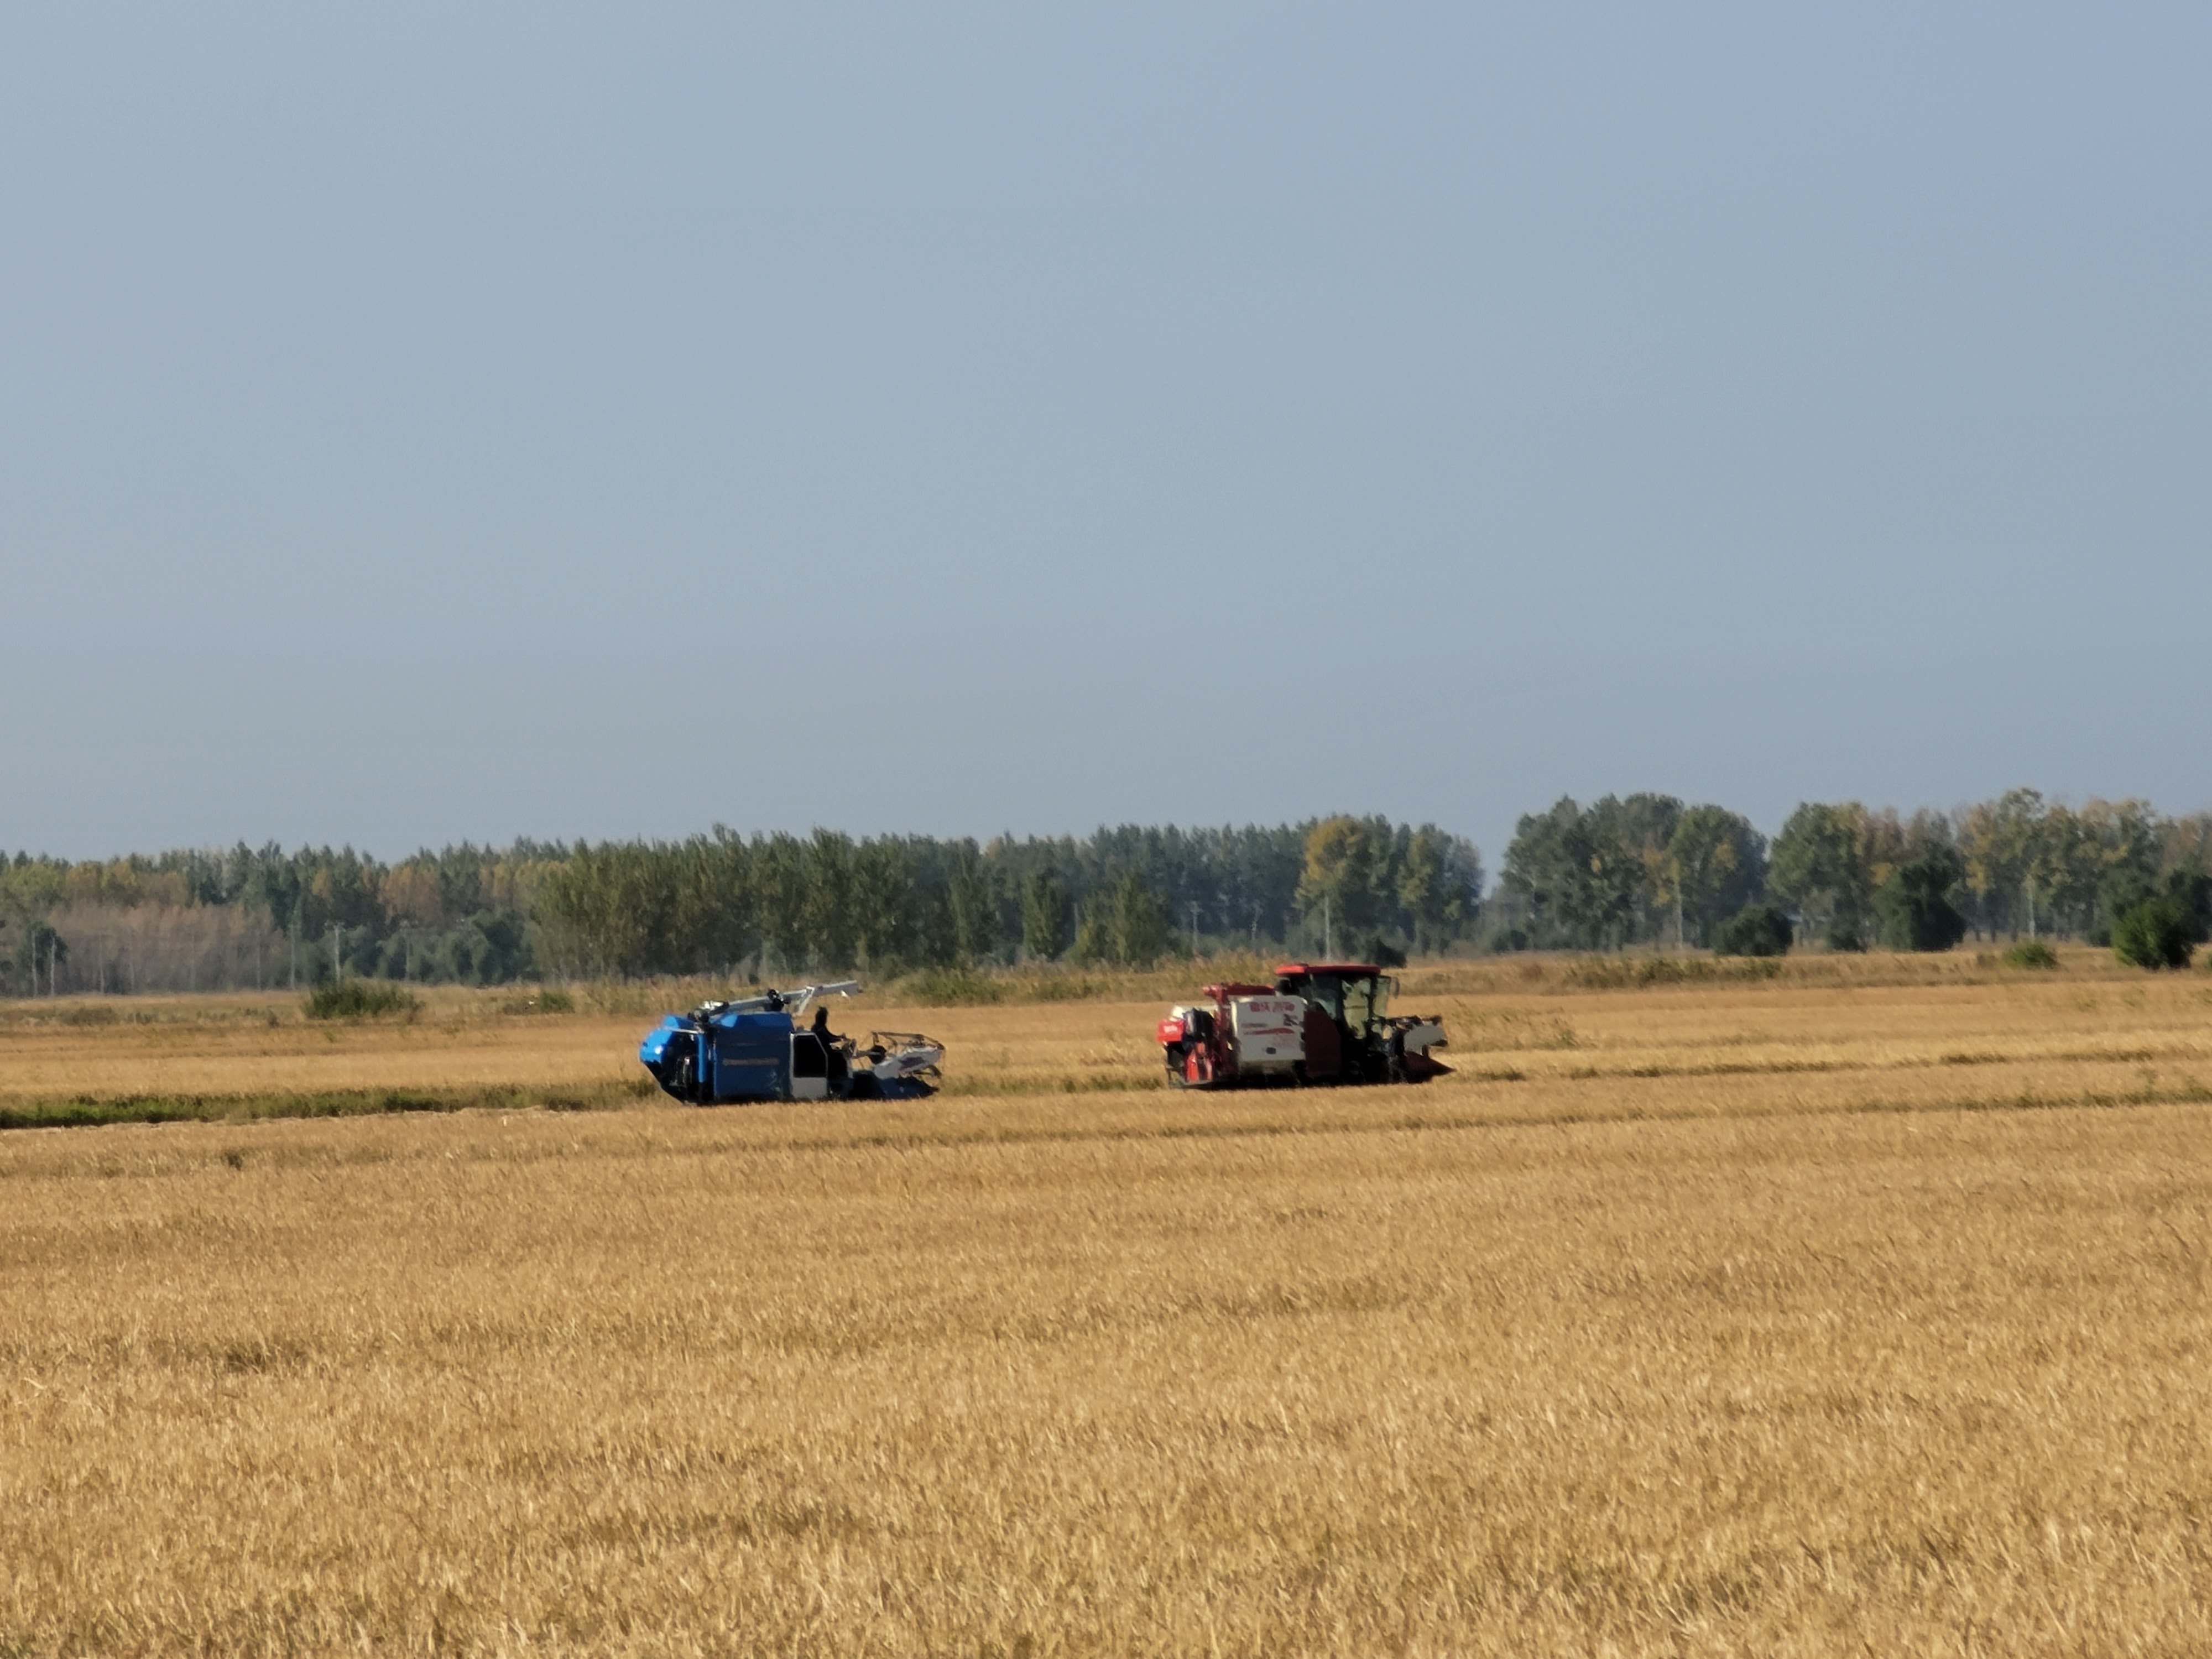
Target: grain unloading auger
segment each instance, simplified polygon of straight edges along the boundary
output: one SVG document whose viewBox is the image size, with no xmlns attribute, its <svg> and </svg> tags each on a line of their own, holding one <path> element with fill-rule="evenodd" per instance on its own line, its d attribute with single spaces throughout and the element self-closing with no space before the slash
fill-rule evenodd
<svg viewBox="0 0 2212 1659">
<path fill-rule="evenodd" d="M 1200 1003 L 1176 1006 L 1157 1028 L 1170 1081 L 1178 1086 L 1201 1088 L 1427 1081 L 1450 1070 L 1430 1053 L 1447 1044 L 1440 1016 L 1391 1016 L 1388 1003 L 1397 982 L 1373 963 L 1292 963 L 1279 964 L 1273 986 L 1228 982 L 1203 988 Z"/>
<path fill-rule="evenodd" d="M 738 1000 L 706 1002 L 686 1015 L 668 1015 L 644 1037 L 639 1057 L 665 1093 L 698 1105 L 733 1101 L 913 1098 L 934 1093 L 944 1046 L 919 1033 L 872 1031 L 866 1045 L 830 1030 L 826 1006 L 817 1008 L 811 1025 L 798 1024 L 817 999 L 834 994 L 849 997 L 862 988 L 855 980 L 764 992 Z"/>
</svg>

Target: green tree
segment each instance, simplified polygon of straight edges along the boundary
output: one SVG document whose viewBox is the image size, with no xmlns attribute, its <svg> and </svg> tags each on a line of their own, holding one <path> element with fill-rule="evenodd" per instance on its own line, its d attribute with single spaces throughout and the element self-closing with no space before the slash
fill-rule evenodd
<svg viewBox="0 0 2212 1659">
<path fill-rule="evenodd" d="M 1595 856 L 1582 809 L 1571 797 L 1562 797 L 1547 813 L 1521 816 L 1504 860 L 1502 885 L 1528 901 L 1536 944 L 1580 943 L 1586 917 L 1594 908 L 1590 891 L 1592 860 Z"/>
<path fill-rule="evenodd" d="M 1470 923 L 1480 902 L 1481 872 L 1480 854 L 1471 842 L 1443 832 L 1433 824 L 1424 824 L 1411 832 L 1396 875 L 1395 890 L 1416 950 L 1437 950 Z"/>
<path fill-rule="evenodd" d="M 2094 927 L 2097 884 L 2101 872 L 2095 834 L 2082 815 L 2061 803 L 2048 809 L 2039 830 L 2035 855 L 2028 876 L 2037 912 L 2050 918 L 2057 931 L 2085 934 Z"/>
<path fill-rule="evenodd" d="M 2201 945 L 2212 940 L 2212 873 L 2192 868 L 2170 870 L 2166 880 L 2165 895 L 2179 909 L 2189 927 L 2191 943 Z"/>
<path fill-rule="evenodd" d="M 2196 923 L 2182 902 L 2169 896 L 2162 895 L 2137 902 L 2121 914 L 2112 927 L 2112 948 L 2120 962 L 2149 969 L 2187 968 L 2197 941 Z"/>
<path fill-rule="evenodd" d="M 2108 933 L 2120 916 L 2150 902 L 2157 894 L 2157 886 L 2150 874 L 2135 863 L 2115 865 L 2103 870 L 2097 886 L 2097 907 L 2100 918 Z"/>
<path fill-rule="evenodd" d="M 1965 884 L 1990 932 L 2005 927 L 2015 938 L 2024 926 L 2033 931 L 2031 902 L 2048 809 L 2039 792 L 2020 787 L 2008 792 L 1996 801 L 1982 803 L 1966 810 L 1959 822 L 1958 844 L 1965 863 Z"/>
<path fill-rule="evenodd" d="M 1716 954 L 1767 957 L 1786 955 L 1792 942 L 1792 925 L 1787 914 L 1771 902 L 1762 902 L 1745 907 L 1717 929 Z"/>
<path fill-rule="evenodd" d="M 1057 959 L 1068 947 L 1068 898 L 1066 890 L 1050 867 L 1035 870 L 1023 888 L 1023 939 L 1024 952 L 1033 959 L 1047 961 Z"/>
<path fill-rule="evenodd" d="M 948 890 L 939 886 L 921 895 L 914 958 L 918 965 L 931 967 L 965 966 L 966 961 L 960 951 Z"/>
<path fill-rule="evenodd" d="M 805 866 L 805 954 L 809 961 L 832 969 L 850 965 L 855 958 L 860 927 L 854 887 L 854 842 L 848 834 L 817 828 L 806 843 Z"/>
<path fill-rule="evenodd" d="M 1765 884 L 1766 862 L 1765 840 L 1743 816 L 1708 803 L 1690 807 L 1677 818 L 1667 850 L 1673 890 L 1680 908 L 1685 941 L 1707 945 L 1714 927 L 1756 901 Z"/>
<path fill-rule="evenodd" d="M 1080 907 L 1073 939 L 1067 955 L 1075 962 L 1086 964 L 1111 962 L 1115 957 L 1112 933 L 1112 905 L 1110 895 L 1103 891 L 1092 894 Z"/>
<path fill-rule="evenodd" d="M 886 836 L 861 842 L 853 854 L 849 868 L 849 896 L 852 933 L 860 962 L 876 972 L 894 971 L 915 941 L 911 916 L 916 885 L 915 863 L 903 841 Z"/>
<path fill-rule="evenodd" d="M 751 849 L 744 839 L 719 823 L 707 836 L 689 838 L 679 849 L 679 902 L 687 919 L 681 972 L 728 968 L 752 953 L 758 935 Z"/>
<path fill-rule="evenodd" d="M 46 919 L 38 919 L 25 923 L 18 932 L 14 955 L 16 969 L 32 994 L 37 995 L 43 975 L 49 994 L 54 991 L 58 964 L 69 961 L 68 944 Z"/>
<path fill-rule="evenodd" d="M 673 863 L 643 843 L 608 843 L 594 848 L 580 842 L 569 860 L 546 884 L 540 899 L 547 917 L 555 925 L 562 951 L 577 967 L 599 975 L 625 975 L 647 971 L 657 965 L 656 954 L 680 926 Z"/>
<path fill-rule="evenodd" d="M 2212 811 L 2201 811 L 2161 820 L 2160 826 L 2163 863 L 2166 869 L 2212 872 Z"/>
<path fill-rule="evenodd" d="M 757 908 L 762 934 L 786 975 L 800 972 L 810 954 L 806 851 L 803 844 L 788 833 L 777 832 L 753 843 L 753 865 Z"/>
<path fill-rule="evenodd" d="M 962 963 L 971 963 L 995 959 L 1000 950 L 999 902 L 988 868 L 981 860 L 972 842 L 963 842 L 954 855 L 947 883 L 947 895 L 957 952 Z"/>
<path fill-rule="evenodd" d="M 2097 943 L 2107 943 L 2120 913 L 2154 891 L 2163 853 L 2156 815 L 2146 802 L 2131 799 L 2117 801 L 2092 800 L 2080 811 L 2088 868 L 2081 873 L 2081 881 L 2094 896 L 2088 932 Z"/>
<path fill-rule="evenodd" d="M 1625 799 L 1606 796 L 1585 811 L 1565 796 L 1547 813 L 1522 817 L 1505 856 L 1503 882 L 1507 890 L 1527 897 L 1540 943 L 1569 943 L 1592 949 L 1625 943 L 1648 930 L 1658 902 L 1668 844 L 1681 804 L 1670 797 L 1639 793 Z"/>
<path fill-rule="evenodd" d="M 1109 911 L 1109 939 L 1112 960 L 1123 966 L 1149 966 L 1166 952 L 1168 933 L 1167 921 L 1157 899 L 1134 872 L 1125 875 L 1114 890 Z"/>
<path fill-rule="evenodd" d="M 1683 810 L 1681 801 L 1671 796 L 1640 792 L 1621 798 L 1607 795 L 1591 805 L 1583 823 L 1592 854 L 1589 909 L 1581 921 L 1582 932 L 1589 944 L 1619 945 L 1656 936 L 1659 912 L 1671 902 L 1671 841 Z"/>
<path fill-rule="evenodd" d="M 1965 936 L 1967 922 L 1951 898 L 1963 879 L 1963 860 L 1952 848 L 1930 845 L 1912 858 L 1897 866 L 1876 894 L 1876 908 L 1881 921 L 1884 940 L 1893 948 L 1922 952 L 1949 950 Z"/>
<path fill-rule="evenodd" d="M 2197 947 L 2212 936 L 2212 876 L 2190 870 L 2173 870 L 2160 888 L 2151 890 L 2131 868 L 2108 875 L 2106 903 L 2115 915 L 2111 932 L 2111 945 L 2121 962 L 2151 969 L 2186 968 Z"/>
<path fill-rule="evenodd" d="M 1808 931 L 1824 931 L 1832 948 L 1863 949 L 1871 908 L 1873 881 L 1869 864 L 1868 814 L 1857 802 L 1835 804 L 1802 803 L 1792 813 L 1772 844 L 1765 885 L 1778 899 L 1797 912 Z"/>
</svg>

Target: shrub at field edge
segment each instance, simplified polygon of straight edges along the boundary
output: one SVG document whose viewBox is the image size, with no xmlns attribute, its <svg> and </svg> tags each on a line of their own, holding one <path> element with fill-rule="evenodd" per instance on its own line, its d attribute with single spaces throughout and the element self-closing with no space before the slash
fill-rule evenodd
<svg viewBox="0 0 2212 1659">
<path fill-rule="evenodd" d="M 2174 898 L 2161 896 L 2136 904 L 2118 917 L 2112 932 L 2112 945 L 2116 957 L 2124 963 L 2149 969 L 2187 968 L 2193 956 L 2197 942 L 2194 919 Z"/>
<path fill-rule="evenodd" d="M 1792 927 L 1789 916 L 1772 902 L 1759 902 L 1747 907 L 1723 925 L 1715 948 L 1717 955 L 1774 958 L 1787 953 L 1792 943 Z"/>
<path fill-rule="evenodd" d="M 319 986 L 302 1001 L 303 1012 L 310 1020 L 392 1018 L 411 1019 L 422 1009 L 422 1000 L 401 985 L 387 981 L 356 979 L 327 981 Z"/>
</svg>

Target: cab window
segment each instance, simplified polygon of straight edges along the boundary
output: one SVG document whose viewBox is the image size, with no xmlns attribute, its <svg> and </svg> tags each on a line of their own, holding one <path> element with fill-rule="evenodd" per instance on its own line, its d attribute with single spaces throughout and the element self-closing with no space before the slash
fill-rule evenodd
<svg viewBox="0 0 2212 1659">
<path fill-rule="evenodd" d="M 1343 1018 L 1345 987 L 1336 975 L 1316 975 L 1310 979 L 1303 993 L 1309 1001 L 1322 1009 L 1333 1021 Z"/>
<path fill-rule="evenodd" d="M 1375 981 L 1363 978 L 1346 981 L 1342 989 L 1343 1018 L 1346 1024 L 1353 1030 L 1364 1030 L 1375 1016 Z"/>
</svg>

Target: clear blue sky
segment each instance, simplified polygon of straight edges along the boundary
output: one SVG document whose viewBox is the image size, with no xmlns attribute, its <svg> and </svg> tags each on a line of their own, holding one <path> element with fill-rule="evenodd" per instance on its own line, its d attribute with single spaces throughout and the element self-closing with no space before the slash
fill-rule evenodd
<svg viewBox="0 0 2212 1659">
<path fill-rule="evenodd" d="M 1735 805 L 1771 830 L 1800 798 L 1947 805 L 2018 784 L 2206 805 L 2212 550 L 2212 10 L 2193 6 L 580 7 L 17 6 L 0 33 L 0 843 L 79 856 L 244 838 L 356 843 L 389 856 L 447 840 L 830 826 L 986 835 L 1379 811 L 1474 835 L 1493 866 L 1515 817 L 1560 795 L 1651 788 Z"/>
</svg>

